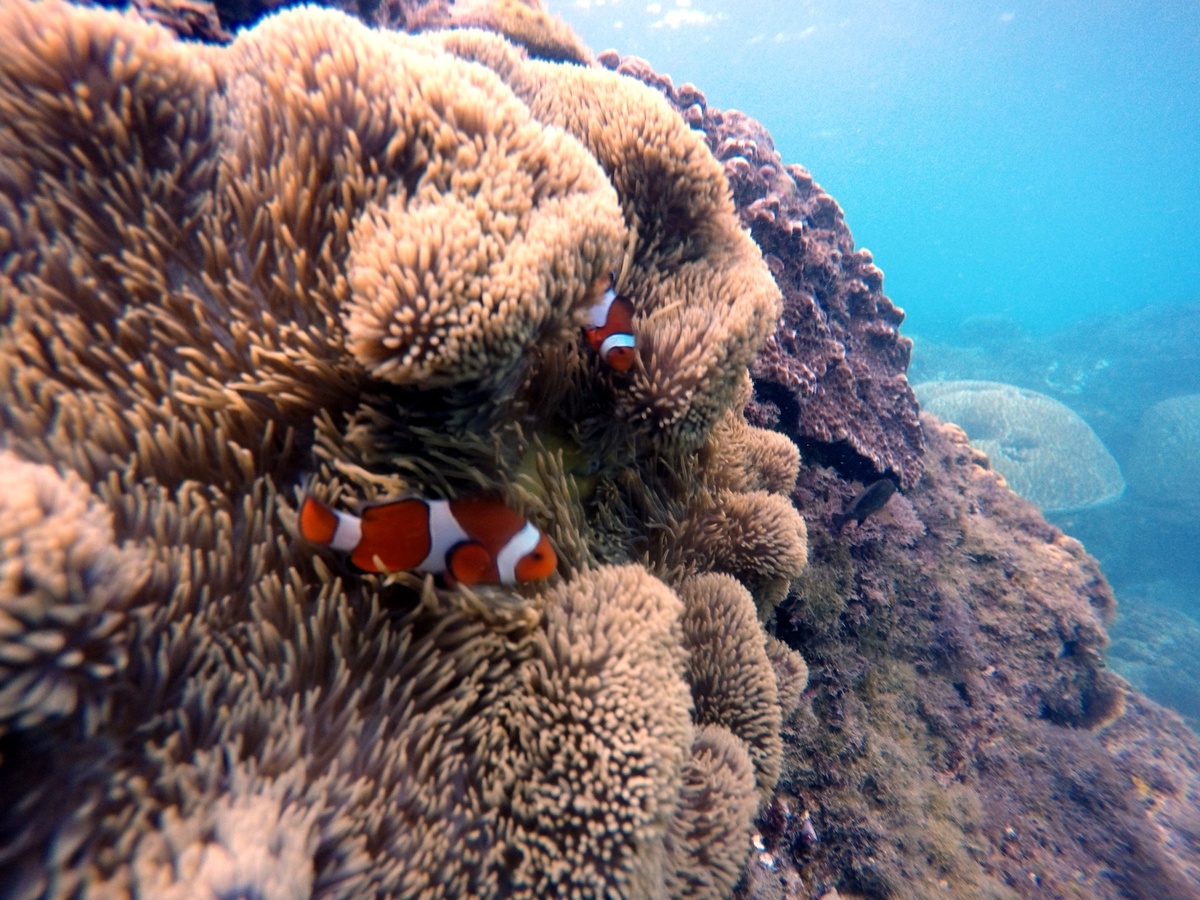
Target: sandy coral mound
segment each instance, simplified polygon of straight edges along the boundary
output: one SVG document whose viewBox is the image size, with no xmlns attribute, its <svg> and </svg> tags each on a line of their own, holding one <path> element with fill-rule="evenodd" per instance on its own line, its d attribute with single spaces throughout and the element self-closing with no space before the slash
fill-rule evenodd
<svg viewBox="0 0 1200 900">
<path fill-rule="evenodd" d="M 0 64 L 0 421 L 13 532 L 3 532 L 4 581 L 0 893 L 67 896 L 84 888 L 172 896 L 201 890 L 262 894 L 727 896 L 750 849 L 751 817 L 778 770 L 776 673 L 752 608 L 775 604 L 805 567 L 805 523 L 786 499 L 799 459 L 793 448 L 740 422 L 748 365 L 778 311 L 779 295 L 753 242 L 740 230 L 719 165 L 657 94 L 609 72 L 537 60 L 496 34 L 466 29 L 420 37 L 373 31 L 332 10 L 287 10 L 221 46 L 186 45 L 133 14 L 20 1 L 0 9 L 7 50 Z M 563 565 L 554 580 L 518 589 L 446 590 L 404 576 L 364 577 L 295 538 L 295 502 L 305 487 L 340 508 L 389 494 L 495 491 L 552 535 Z M 634 303 L 641 362 L 628 377 L 609 370 L 580 340 L 584 309 L 613 271 Z M 693 577 L 727 578 L 730 598 L 685 628 L 682 584 Z M 688 659 L 717 654 L 701 678 Z M 748 646 L 719 638 L 734 623 Z M 719 463 L 757 447 L 736 470 Z"/>
<path fill-rule="evenodd" d="M 983 381 L 926 382 L 916 388 L 923 407 L 944 420 L 953 422 L 965 429 L 973 444 L 988 455 L 992 466 L 1004 476 L 1014 491 L 1038 505 L 1045 513 L 1087 508 L 1116 498 L 1124 491 L 1125 482 L 1118 464 L 1088 424 L 1066 406 L 1043 394 L 1002 383 Z"/>
<path fill-rule="evenodd" d="M 1131 489 L 1139 495 L 1157 504 L 1189 513 L 1200 508 L 1200 394 L 1187 394 L 1160 401 L 1149 408 L 1141 418 L 1128 464 Z"/>
</svg>

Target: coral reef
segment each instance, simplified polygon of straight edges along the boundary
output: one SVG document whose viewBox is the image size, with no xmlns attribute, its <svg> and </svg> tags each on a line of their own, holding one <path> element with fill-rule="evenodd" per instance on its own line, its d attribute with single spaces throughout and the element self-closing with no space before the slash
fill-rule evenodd
<svg viewBox="0 0 1200 900">
<path fill-rule="evenodd" d="M 1149 408 L 1142 416 L 1127 467 L 1132 490 L 1142 498 L 1158 506 L 1172 507 L 1194 516 L 1200 513 L 1200 394 L 1189 394 L 1160 401 Z"/>
<path fill-rule="evenodd" d="M 855 529 L 834 537 L 826 525 L 854 491 L 827 468 L 802 469 L 793 497 L 810 515 L 811 560 L 794 598 L 780 608 L 780 635 L 803 650 L 813 673 L 808 702 L 784 726 L 785 761 L 775 799 L 758 820 L 767 852 L 750 865 L 738 897 L 818 897 L 828 888 L 871 897 L 1161 896 L 1192 897 L 1200 884 L 1187 850 L 1196 841 L 1200 741 L 1168 713 L 1136 694 L 1104 667 L 1105 627 L 1115 611 L 1111 592 L 1082 546 L 1045 522 L 1034 507 L 1011 492 L 959 428 L 922 416 L 928 448 L 922 482 Z"/>
<path fill-rule="evenodd" d="M 904 314 L 882 293 L 882 274 L 866 250 L 856 250 L 839 205 L 800 166 L 784 164 L 764 126 L 738 111 L 710 108 L 703 93 L 691 84 L 676 86 L 641 59 L 620 56 L 610 51 L 596 57 L 602 65 L 640 79 L 661 91 L 704 138 L 728 177 L 740 218 L 760 247 L 784 296 L 783 315 L 754 364 L 755 399 L 747 413 L 754 424 L 777 427 L 794 438 L 810 461 L 836 466 L 847 478 L 892 472 L 904 487 L 914 485 L 921 473 L 922 440 L 915 399 L 905 377 L 912 343 L 898 333 Z"/>
<path fill-rule="evenodd" d="M 420 36 L 369 30 L 334 12 L 290 11 L 229 39 L 222 29 L 257 17 L 264 7 L 188 0 L 140 0 L 142 15 L 219 46 L 185 45 L 135 15 L 20 2 L 0 8 L 7 52 L 0 60 L 0 470 L 7 524 L 0 529 L 0 890 L 14 897 L 111 893 L 257 895 L 820 897 L 1194 896 L 1200 892 L 1200 739 L 1103 666 L 1114 600 L 1093 559 L 1012 491 L 959 429 L 918 414 L 904 374 L 910 348 L 868 253 L 856 250 L 837 206 L 800 167 L 782 165 L 761 125 L 610 51 L 586 67 L 590 53 L 533 1 L 486 5 L 396 0 L 345 7 L 372 24 L 397 24 Z M 555 543 L 559 574 L 524 588 L 447 589 L 405 573 L 365 577 L 296 538 L 295 509 L 304 490 L 337 508 L 410 491 L 437 498 L 488 490 L 537 524 Z M 607 368 L 580 340 L 588 306 L 611 271 L 634 304 L 638 359 L 627 374 Z M 836 534 L 834 516 L 885 472 L 903 488 L 874 514 Z"/>
<path fill-rule="evenodd" d="M 1200 393 L 1200 304 L 1194 301 L 1149 306 L 1139 310 L 1102 314 L 1079 319 L 1048 335 L 1027 336 L 1010 320 L 1000 317 L 975 318 L 954 343 L 919 339 L 909 376 L 914 381 L 980 379 L 1002 382 L 1043 393 L 1069 405 L 1094 429 L 1122 466 L 1126 465 L 1141 415 L 1153 404 L 1172 397 Z"/>
<path fill-rule="evenodd" d="M 662 97 L 632 80 L 601 69 L 539 61 L 498 34 L 468 29 L 412 35 L 372 30 L 334 10 L 286 10 L 218 47 L 184 43 L 133 13 L 20 2 L 0 9 L 7 50 L 0 62 L 0 378 L 6 524 L 1 547 L 0 892 L 18 897 L 109 890 L 168 897 L 208 890 L 222 895 L 727 896 L 751 848 L 751 819 L 779 772 L 780 689 L 793 707 L 804 661 L 769 645 L 754 610 L 771 610 L 806 565 L 805 523 L 787 497 L 800 461 L 793 447 L 740 421 L 751 361 L 779 313 L 780 296 L 754 242 L 741 229 L 719 164 Z M 444 589 L 410 574 L 361 575 L 298 539 L 295 515 L 304 490 L 336 508 L 408 492 L 440 498 L 484 490 L 499 496 L 551 536 L 561 565 L 554 579 L 522 588 Z M 593 287 L 614 271 L 634 303 L 639 362 L 617 373 L 580 345 Z M 477 21 L 544 50 L 570 41 L 536 5 L 501 3 Z"/>
<path fill-rule="evenodd" d="M 1126 485 L 1119 466 L 1090 427 L 1066 406 L 1044 395 L 1005 384 L 983 381 L 928 382 L 915 387 L 923 408 L 964 428 L 974 445 L 987 454 L 994 468 L 1004 476 L 1014 491 L 1038 505 L 1046 513 L 1093 507 L 1121 496 Z"/>
</svg>

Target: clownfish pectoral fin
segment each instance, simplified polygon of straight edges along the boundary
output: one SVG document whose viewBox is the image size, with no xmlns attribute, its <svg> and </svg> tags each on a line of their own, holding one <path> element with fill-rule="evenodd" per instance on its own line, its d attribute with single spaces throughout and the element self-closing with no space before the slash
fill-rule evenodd
<svg viewBox="0 0 1200 900">
<path fill-rule="evenodd" d="M 491 555 L 483 545 L 474 541 L 458 543 L 447 552 L 445 576 L 446 583 L 452 587 L 457 583 L 472 585 L 487 582 L 495 582 L 494 563 Z"/>
</svg>

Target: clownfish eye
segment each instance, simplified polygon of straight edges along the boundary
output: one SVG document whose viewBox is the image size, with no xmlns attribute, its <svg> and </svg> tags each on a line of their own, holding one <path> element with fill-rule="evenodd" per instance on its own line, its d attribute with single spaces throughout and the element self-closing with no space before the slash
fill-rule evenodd
<svg viewBox="0 0 1200 900">
<path fill-rule="evenodd" d="M 517 562 L 514 573 L 518 581 L 525 582 L 545 578 L 553 573 L 557 565 L 557 556 L 543 535 L 538 546 L 531 549 L 522 559 Z"/>
</svg>

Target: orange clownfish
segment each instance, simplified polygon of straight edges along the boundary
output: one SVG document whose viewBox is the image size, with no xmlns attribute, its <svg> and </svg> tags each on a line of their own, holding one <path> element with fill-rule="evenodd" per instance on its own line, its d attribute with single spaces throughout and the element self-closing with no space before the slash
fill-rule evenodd
<svg viewBox="0 0 1200 900">
<path fill-rule="evenodd" d="M 588 345 L 611 367 L 620 372 L 629 371 L 635 360 L 635 337 L 632 330 L 633 306 L 627 298 L 615 292 L 615 276 L 610 279 L 610 285 L 601 298 L 588 310 L 588 324 L 583 328 Z"/>
<path fill-rule="evenodd" d="M 545 534 L 499 501 L 488 496 L 435 501 L 412 497 L 366 507 L 360 517 L 331 509 L 310 496 L 306 496 L 299 513 L 300 532 L 307 541 L 350 554 L 350 563 L 364 572 L 414 571 L 442 576 L 447 584 L 517 584 L 546 578 L 555 571 L 558 559 Z"/>
</svg>

